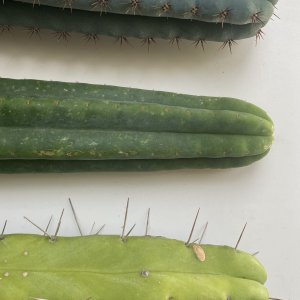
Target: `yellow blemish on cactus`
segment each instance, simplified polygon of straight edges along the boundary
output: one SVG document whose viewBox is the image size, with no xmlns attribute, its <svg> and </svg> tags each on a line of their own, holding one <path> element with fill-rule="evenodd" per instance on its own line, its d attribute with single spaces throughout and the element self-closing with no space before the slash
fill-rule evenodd
<svg viewBox="0 0 300 300">
<path fill-rule="evenodd" d="M 28 276 L 28 272 L 23 272 L 22 275 L 23 277 L 27 277 Z"/>
<path fill-rule="evenodd" d="M 55 156 L 55 152 L 50 150 L 41 150 L 43 151 L 39 151 L 38 154 L 40 156 Z"/>
<path fill-rule="evenodd" d="M 194 252 L 199 260 L 202 262 L 204 262 L 206 259 L 206 257 L 204 249 L 199 245 L 193 245 L 192 247 Z"/>
<path fill-rule="evenodd" d="M 9 275 L 9 272 L 5 272 L 3 275 L 6 277 L 10 276 Z"/>
<path fill-rule="evenodd" d="M 29 252 L 28 251 L 24 251 L 23 255 L 26 256 L 28 256 Z"/>
</svg>

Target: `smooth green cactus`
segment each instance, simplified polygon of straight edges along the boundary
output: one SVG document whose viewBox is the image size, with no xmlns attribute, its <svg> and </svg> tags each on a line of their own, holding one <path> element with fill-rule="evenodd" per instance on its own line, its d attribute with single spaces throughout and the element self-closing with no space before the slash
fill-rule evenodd
<svg viewBox="0 0 300 300">
<path fill-rule="evenodd" d="M 225 168 L 247 165 L 265 156 L 268 152 L 273 140 L 273 123 L 264 111 L 257 107 L 244 101 L 230 98 L 202 97 L 116 87 L 96 85 L 25 80 L 0 79 L 0 172 L 54 172 L 118 170 L 120 171 L 177 169 L 184 168 Z"/>
<path fill-rule="evenodd" d="M 228 0 L 221 3 L 214 1 L 174 1 L 164 2 L 156 0 L 142 1 L 135 0 L 122 4 L 118 1 L 105 0 L 95 1 L 63 1 L 59 2 L 53 1 L 18 1 L 6 0 L 0 10 L 0 25 L 4 29 L 11 28 L 8 26 L 21 26 L 27 28 L 31 34 L 39 33 L 40 29 L 48 29 L 54 31 L 59 39 L 67 39 L 72 32 L 82 33 L 89 39 L 95 40 L 99 34 L 127 40 L 128 37 L 138 38 L 148 45 L 156 38 L 165 39 L 177 42 L 181 39 L 191 40 L 203 46 L 205 41 L 213 41 L 222 42 L 231 48 L 233 41 L 255 36 L 259 39 L 262 35 L 262 28 L 273 14 L 274 4 L 267 0 L 238 1 L 234 0 Z M 57 7 L 52 7 L 48 5 L 71 7 L 71 11 Z M 105 9 L 108 13 L 98 14 Z M 46 5 L 31 5 L 41 3 Z M 21 2 L 32 2 L 30 4 Z"/>
<path fill-rule="evenodd" d="M 220 246 L 191 244 L 187 245 L 182 242 L 159 237 L 129 237 L 122 239 L 118 236 L 101 236 L 59 237 L 51 238 L 43 236 L 18 234 L 18 235 L 3 235 L 0 242 L 0 298 L 6 300 L 51 299 L 78 300 L 114 300 L 118 299 L 131 300 L 135 299 L 156 300 L 177 300 L 181 299 L 198 300 L 268 300 L 268 293 L 264 285 L 266 278 L 266 273 L 263 267 L 254 256 L 230 247 Z"/>
</svg>

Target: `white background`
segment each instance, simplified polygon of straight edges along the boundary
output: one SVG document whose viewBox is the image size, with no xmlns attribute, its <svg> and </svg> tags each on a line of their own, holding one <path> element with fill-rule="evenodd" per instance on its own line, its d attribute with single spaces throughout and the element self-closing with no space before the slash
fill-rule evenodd
<svg viewBox="0 0 300 300">
<path fill-rule="evenodd" d="M 128 222 L 128 227 L 136 222 L 135 234 L 144 234 L 147 208 L 151 207 L 150 234 L 187 240 L 197 208 L 201 207 L 200 217 L 195 232 L 195 239 L 200 233 L 207 220 L 209 224 L 204 243 L 235 245 L 244 223 L 249 222 L 239 248 L 251 252 L 260 251 L 258 258 L 264 263 L 269 275 L 267 285 L 271 296 L 288 300 L 300 299 L 300 264 L 299 260 L 300 236 L 300 170 L 299 113 L 300 57 L 299 0 L 282 1 L 276 13 L 282 18 L 269 23 L 265 30 L 265 39 L 255 46 L 255 39 L 240 41 L 234 46 L 232 56 L 228 49 L 219 50 L 220 44 L 208 44 L 204 54 L 201 48 L 196 49 L 188 42 L 180 44 L 180 50 L 166 42 L 160 41 L 151 47 L 149 55 L 146 47 L 140 47 L 139 41 L 132 41 L 134 47 L 126 46 L 120 47 L 110 39 L 101 38 L 95 47 L 94 43 L 87 44 L 79 35 L 75 35 L 68 43 L 58 42 L 48 34 L 37 37 L 29 38 L 27 33 L 19 31 L 0 35 L 0 76 L 14 78 L 32 78 L 49 80 L 76 81 L 179 92 L 198 95 L 229 96 L 245 99 L 265 109 L 275 122 L 275 141 L 269 156 L 249 167 L 230 170 L 189 170 L 154 173 L 50 174 L 27 175 L 0 175 L 0 223 L 8 219 L 7 233 L 38 231 L 23 219 L 24 215 L 44 227 L 52 213 L 57 220 L 63 206 L 66 210 L 60 234 L 69 235 L 78 234 L 67 200 L 70 196 L 76 208 L 83 230 L 88 233 L 94 220 L 98 227 L 105 222 L 104 233 L 120 234 L 127 197 L 131 198 Z"/>
</svg>

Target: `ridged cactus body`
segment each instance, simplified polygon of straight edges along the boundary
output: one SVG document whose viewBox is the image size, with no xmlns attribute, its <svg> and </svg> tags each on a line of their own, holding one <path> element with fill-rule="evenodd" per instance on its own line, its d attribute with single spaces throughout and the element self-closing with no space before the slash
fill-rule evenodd
<svg viewBox="0 0 300 300">
<path fill-rule="evenodd" d="M 134 0 L 122 3 L 116 0 L 80 1 L 29 1 L 18 1 L 6 0 L 0 10 L 0 26 L 19 26 L 31 29 L 33 33 L 37 33 L 41 29 L 48 29 L 57 33 L 58 38 L 67 38 L 71 32 L 81 33 L 89 37 L 103 35 L 118 38 L 126 38 L 130 37 L 142 39 L 149 43 L 156 38 L 172 40 L 187 39 L 197 43 L 207 41 L 214 41 L 227 43 L 231 46 L 233 41 L 254 36 L 261 37 L 261 29 L 268 21 L 273 14 L 274 4 L 267 0 L 239 1 L 235 0 L 218 2 L 219 1 L 175 1 L 165 2 L 156 0 L 146 1 L 140 1 Z"/>
<path fill-rule="evenodd" d="M 46 299 L 83 300 L 113 300 L 118 299 L 131 300 L 135 299 L 156 300 L 176 300 L 180 299 L 199 300 L 234 300 L 238 299 L 249 300 L 268 300 L 268 293 L 264 285 L 266 278 L 266 273 L 263 267 L 254 256 L 225 246 L 221 246 L 190 244 L 186 245 L 182 242 L 159 237 L 129 237 L 124 240 L 117 236 L 58 237 L 52 240 L 45 236 L 31 235 L 4 235 L 0 242 L 0 275 L 1 281 L 0 298 L 7 300 Z"/>
<path fill-rule="evenodd" d="M 221 1 L 203 0 L 129 0 L 125 1 L 115 0 L 79 0 L 71 1 L 35 0 L 17 0 L 17 1 L 29 3 L 33 4 L 38 2 L 41 5 L 60 7 L 74 9 L 96 11 L 103 13 L 114 13 L 121 14 L 140 15 L 154 17 L 169 17 L 181 19 L 188 19 L 214 23 L 228 23 L 241 25 L 251 23 L 267 23 L 273 13 L 274 7 L 277 1 L 263 0 L 225 0 Z"/>
<path fill-rule="evenodd" d="M 192 168 L 226 168 L 247 165 L 265 156 L 268 152 L 273 140 L 273 123 L 263 110 L 242 100 L 218 97 L 200 97 L 163 92 L 159 92 L 97 85 L 29 80 L 0 79 L 0 172 L 29 172 L 42 171 L 46 172 L 57 171 L 65 172 L 74 171 L 134 171 Z"/>
</svg>

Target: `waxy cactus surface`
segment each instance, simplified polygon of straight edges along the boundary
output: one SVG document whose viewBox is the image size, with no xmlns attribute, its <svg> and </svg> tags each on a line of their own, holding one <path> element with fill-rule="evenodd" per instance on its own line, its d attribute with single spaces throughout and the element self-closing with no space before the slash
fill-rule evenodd
<svg viewBox="0 0 300 300">
<path fill-rule="evenodd" d="M 217 97 L 201 97 L 163 92 L 149 91 L 108 86 L 31 80 L 14 80 L 1 78 L 0 83 L 0 172 L 61 172 L 94 171 L 140 171 L 191 168 L 227 168 L 247 165 L 265 156 L 270 149 L 273 139 L 273 123 L 266 113 L 259 107 L 238 99 Z"/>
<path fill-rule="evenodd" d="M 50 238 L 45 236 L 17 234 L 19 235 L 3 235 L 0 242 L 0 298 L 7 300 L 26 300 L 30 299 L 61 300 L 114 300 L 118 299 L 129 300 L 139 299 L 150 300 L 260 300 L 268 300 L 268 293 L 264 285 L 266 278 L 266 273 L 263 267 L 254 256 L 229 247 L 208 245 L 189 244 L 160 237 L 129 237 L 122 239 L 118 236 L 100 236 L 60 237 Z"/>
<path fill-rule="evenodd" d="M 82 33 L 89 39 L 96 40 L 99 35 L 109 36 L 123 40 L 131 37 L 141 39 L 148 44 L 159 38 L 178 42 L 181 39 L 190 40 L 202 45 L 207 41 L 223 42 L 231 48 L 234 41 L 254 36 L 258 39 L 262 37 L 262 30 L 272 15 L 276 1 L 262 0 L 190 1 L 176 1 L 146 0 L 142 1 L 134 0 L 121 2 L 116 0 L 72 1 L 52 1 L 48 0 L 32 1 L 26 0 L 22 2 L 18 1 L 6 0 L 0 10 L 0 25 L 3 31 L 13 26 L 25 27 L 32 34 L 39 34 L 40 29 L 46 29 L 54 31 L 58 39 L 67 39 L 72 32 Z"/>
</svg>

